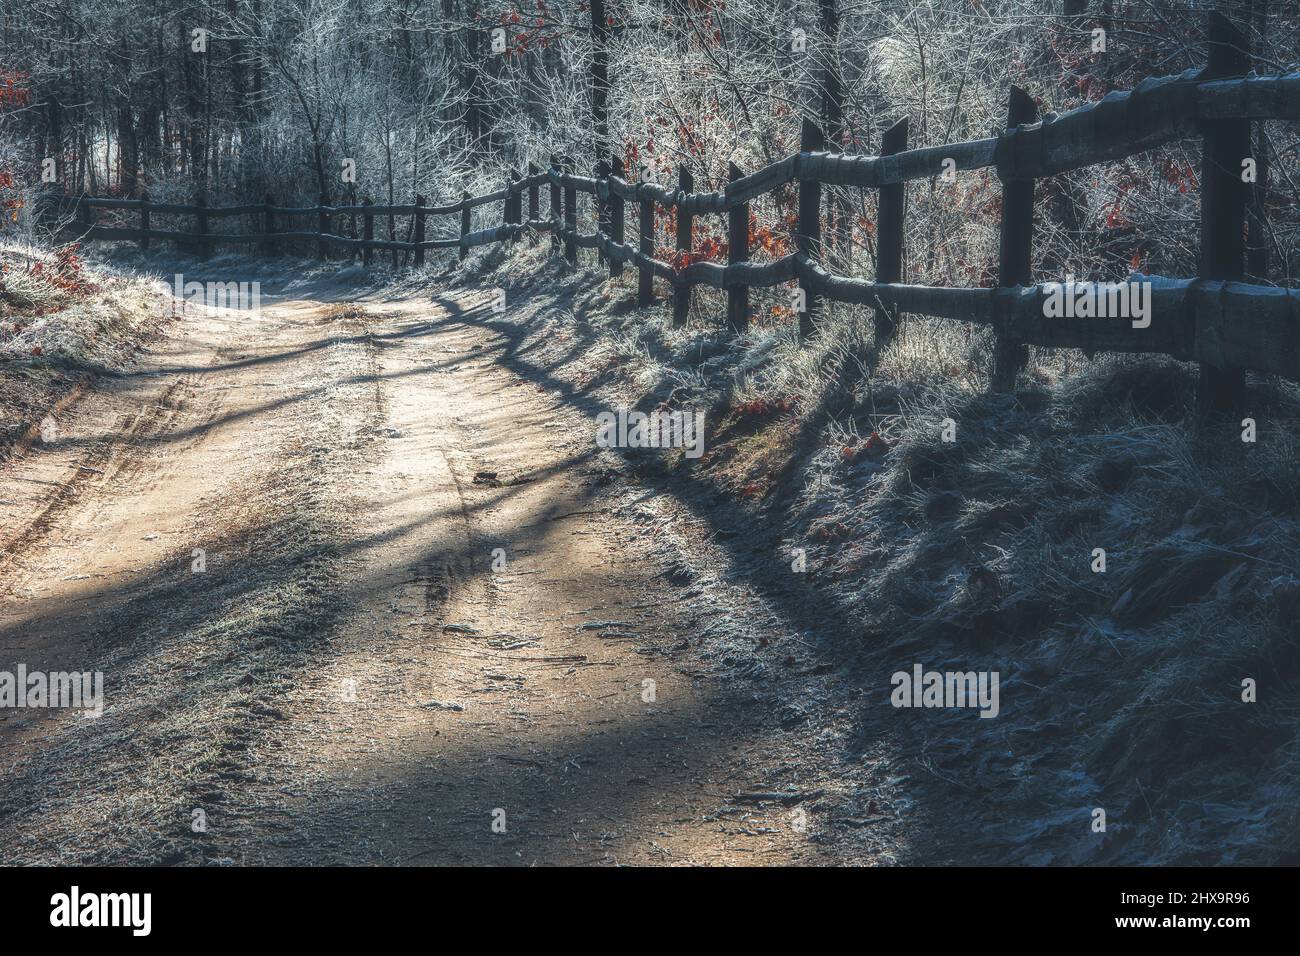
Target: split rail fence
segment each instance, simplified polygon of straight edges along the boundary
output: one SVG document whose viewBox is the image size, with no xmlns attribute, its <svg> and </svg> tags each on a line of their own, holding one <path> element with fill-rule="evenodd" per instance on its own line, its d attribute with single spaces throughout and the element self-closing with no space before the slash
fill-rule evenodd
<svg viewBox="0 0 1300 956">
<path fill-rule="evenodd" d="M 620 159 L 599 162 L 594 177 L 577 175 L 570 160 L 554 157 L 545 171 L 530 163 L 527 176 L 512 170 L 504 188 L 447 205 L 372 205 L 281 207 L 268 195 L 263 204 L 219 207 L 91 197 L 74 199 L 79 234 L 91 240 L 182 241 L 206 257 L 216 244 L 251 244 L 268 256 L 289 241 L 315 241 L 322 259 L 331 245 L 360 251 L 367 266 L 376 251 L 405 252 L 420 266 L 427 250 L 458 249 L 462 259 L 474 247 L 547 231 L 570 263 L 576 264 L 578 248 L 597 249 L 613 276 L 630 264 L 638 271 L 638 303 L 652 303 L 656 276 L 671 284 L 674 323 L 685 324 L 693 286 L 705 285 L 727 292 L 727 324 L 738 333 L 749 328 L 749 288 L 796 282 L 805 294 L 799 321 L 801 337 L 815 332 L 823 299 L 874 307 L 877 349 L 888 343 L 903 312 L 992 326 L 997 336 L 992 387 L 1009 391 L 1030 346 L 1162 354 L 1201 364 L 1200 403 L 1203 411 L 1239 411 L 1244 401 L 1244 369 L 1300 379 L 1300 291 L 1244 283 L 1245 232 L 1250 187 L 1242 177 L 1243 161 L 1252 156 L 1251 121 L 1300 119 L 1300 73 L 1262 76 L 1252 74 L 1246 38 L 1218 12 L 1210 14 L 1207 66 L 1175 76 L 1152 78 L 1064 114 L 1040 121 L 1032 98 L 1012 87 L 1006 132 L 989 138 L 908 150 L 908 120 L 902 119 L 885 132 L 879 156 L 828 152 L 819 127 L 805 119 L 799 152 L 746 176 L 733 164 L 723 191 L 695 192 L 690 172 L 680 168 L 677 189 L 627 176 Z M 1149 327 L 1134 328 L 1129 317 L 1044 318 L 1044 303 L 1051 287 L 1031 284 L 1034 188 L 1038 179 L 1121 159 L 1174 142 L 1198 137 L 1203 141 L 1200 267 L 1196 278 L 1130 277 L 1152 283 Z M 995 169 L 1003 188 L 997 287 L 961 288 L 903 284 L 904 184 L 952 170 Z M 878 189 L 875 280 L 832 275 L 820 263 L 822 186 Z M 749 203 L 758 197 L 792 182 L 799 186 L 794 252 L 764 264 L 749 261 Z M 695 217 L 720 214 L 728 219 L 727 263 L 697 261 L 680 268 L 654 257 L 656 205 L 676 214 L 676 249 L 690 253 Z M 409 242 L 374 238 L 376 217 L 412 217 Z M 213 219 L 257 216 L 261 230 L 246 235 L 213 232 Z M 136 210 L 139 228 L 96 225 L 94 209 Z M 472 232 L 471 211 L 498 202 L 505 204 L 501 225 Z M 428 217 L 460 215 L 457 237 L 426 239 Z M 578 192 L 595 197 L 597 229 L 588 235 L 578 231 Z M 151 229 L 150 214 L 193 215 L 192 232 Z M 360 238 L 331 233 L 332 224 L 347 216 L 362 218 Z M 624 235 L 626 203 L 639 206 L 639 230 L 634 243 Z M 315 231 L 279 230 L 284 217 L 315 217 Z M 1079 282 L 1075 291 L 1106 295 L 1099 283 Z M 541 218 L 539 191 L 549 189 L 549 216 Z"/>
</svg>

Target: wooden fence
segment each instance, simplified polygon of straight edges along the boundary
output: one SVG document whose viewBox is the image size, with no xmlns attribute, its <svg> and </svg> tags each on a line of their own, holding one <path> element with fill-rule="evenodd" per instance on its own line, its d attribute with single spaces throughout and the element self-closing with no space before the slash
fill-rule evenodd
<svg viewBox="0 0 1300 956">
<path fill-rule="evenodd" d="M 805 295 L 799 330 L 804 337 L 816 329 L 821 299 L 874 307 L 878 349 L 888 343 L 903 312 L 993 326 L 997 340 L 992 386 L 1008 391 L 1031 346 L 1162 354 L 1201 364 L 1200 404 L 1203 411 L 1241 411 L 1246 368 L 1300 380 L 1300 292 L 1242 283 L 1248 187 L 1242 176 L 1243 161 L 1251 156 L 1250 121 L 1300 119 L 1300 73 L 1259 77 L 1250 73 L 1247 40 L 1226 17 L 1210 13 L 1208 64 L 1177 76 L 1146 79 L 1135 87 L 1040 122 L 1032 98 L 1012 87 L 1006 131 L 995 137 L 907 150 L 908 122 L 903 118 L 885 133 L 880 156 L 826 152 L 820 129 L 804 121 L 799 152 L 746 176 L 733 165 L 725 190 L 695 193 L 689 172 L 681 169 L 676 189 L 627 177 L 619 159 L 599 163 L 594 177 L 577 176 L 571 161 L 553 156 L 548 169 L 511 174 L 502 190 L 443 206 L 427 206 L 420 195 L 412 205 L 278 207 L 269 195 L 263 204 L 219 208 L 88 197 L 75 201 L 81 234 L 92 240 L 183 240 L 206 256 L 215 243 L 250 244 L 269 255 L 283 241 L 314 240 L 323 259 L 328 245 L 360 250 L 367 265 L 376 249 L 410 252 L 418 266 L 428 249 L 458 249 L 463 259 L 470 248 L 547 230 L 570 263 L 577 263 L 577 248 L 597 249 L 614 276 L 628 263 L 638 270 L 638 304 L 651 303 L 655 276 L 671 282 L 674 323 L 685 323 L 692 287 L 703 284 L 727 292 L 727 324 L 738 333 L 748 329 L 748 288 L 796 282 Z M 1044 304 L 1051 288 L 1029 284 L 1036 180 L 1122 158 L 1194 136 L 1203 139 L 1201 261 L 1197 278 L 1130 277 L 1151 284 L 1150 325 L 1136 329 L 1128 318 L 1045 318 Z M 902 284 L 905 182 L 941 175 L 946 170 L 995 168 L 1003 187 L 997 288 L 956 288 Z M 831 275 L 821 266 L 821 189 L 824 185 L 878 189 L 875 280 Z M 799 184 L 794 252 L 761 265 L 749 261 L 749 203 L 790 182 Z M 674 211 L 678 251 L 691 252 L 694 218 L 708 213 L 728 217 L 727 264 L 698 261 L 680 268 L 654 257 L 655 207 Z M 374 239 L 374 216 L 413 216 L 409 242 Z M 246 235 L 211 232 L 212 218 L 258 216 L 261 230 Z M 94 208 L 139 211 L 139 228 L 106 227 L 93 222 Z M 191 233 L 151 229 L 150 213 L 192 214 L 196 227 Z M 588 235 L 577 231 L 577 193 L 591 194 L 597 205 L 597 229 Z M 505 206 L 501 225 L 471 232 L 472 209 L 499 201 Z M 459 236 L 425 239 L 428 217 L 460 215 Z M 341 216 L 361 216 L 364 235 L 354 238 L 331 233 L 331 223 Z M 279 217 L 315 216 L 316 231 L 276 231 Z M 639 233 L 635 243 L 624 240 L 625 205 L 639 205 Z M 549 216 L 540 218 L 539 188 L 549 186 Z M 1080 283 L 1074 290 L 1106 296 L 1102 283 Z"/>
</svg>

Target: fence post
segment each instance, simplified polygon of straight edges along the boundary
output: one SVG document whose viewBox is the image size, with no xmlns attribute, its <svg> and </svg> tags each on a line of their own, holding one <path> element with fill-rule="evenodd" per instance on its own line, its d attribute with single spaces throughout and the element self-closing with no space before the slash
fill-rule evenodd
<svg viewBox="0 0 1300 956">
<path fill-rule="evenodd" d="M 686 209 L 684 202 L 680 201 L 677 206 L 676 237 L 676 250 L 687 255 L 678 257 L 689 267 L 689 254 L 693 247 L 693 214 Z M 692 287 L 684 282 L 674 285 L 673 296 L 673 327 L 681 327 L 685 325 L 688 317 L 692 293 Z M 693 177 L 685 167 L 681 166 L 678 173 L 678 184 L 679 194 L 691 193 L 694 189 Z"/>
<path fill-rule="evenodd" d="M 1203 130 L 1200 259 L 1199 276 L 1214 280 L 1240 280 L 1244 277 L 1243 260 L 1244 253 L 1243 226 L 1246 211 L 1247 185 L 1241 179 L 1242 160 L 1251 154 L 1250 120 L 1232 120 L 1204 121 Z M 1201 76 L 1203 80 L 1245 75 L 1250 66 L 1249 39 L 1225 16 L 1215 9 L 1210 15 L 1208 34 L 1209 47 L 1208 64 Z M 1241 413 L 1245 400 L 1244 369 L 1201 363 L 1197 407 L 1202 416 L 1214 413 Z M 1196 330 L 1214 335 L 1217 330 Z"/>
<path fill-rule="evenodd" d="M 1256 181 L 1251 185 L 1248 213 L 1249 219 L 1246 255 L 1248 273 L 1257 281 L 1266 283 L 1269 272 L 1269 250 L 1267 234 L 1268 222 L 1266 208 L 1268 167 L 1267 140 L 1262 131 L 1257 134 L 1256 147 L 1253 155 L 1256 165 Z"/>
<path fill-rule="evenodd" d="M 318 259 L 325 260 L 328 254 L 327 243 L 323 237 L 329 233 L 329 217 L 325 210 L 327 196 L 322 193 L 319 197 L 317 209 L 318 215 Z"/>
<path fill-rule="evenodd" d="M 534 162 L 529 161 L 527 169 L 530 181 L 528 188 L 528 221 L 532 223 L 538 220 L 540 214 L 539 191 L 538 185 L 533 179 L 540 171 Z"/>
<path fill-rule="evenodd" d="M 522 226 L 525 222 L 525 204 L 526 174 L 512 168 L 511 172 L 516 179 L 516 189 L 513 200 L 513 218 L 515 226 Z M 518 231 L 518 236 L 522 236 L 523 230 Z"/>
<path fill-rule="evenodd" d="M 467 204 L 471 196 L 468 191 L 462 191 L 461 210 L 460 235 L 459 257 L 462 261 L 467 257 L 469 248 L 464 239 L 470 233 L 472 209 Z"/>
<path fill-rule="evenodd" d="M 415 198 L 414 231 L 413 240 L 415 244 L 414 255 L 414 267 L 421 267 L 424 263 L 424 249 L 421 244 L 425 241 L 425 218 L 424 205 L 427 198 L 423 195 L 417 194 Z"/>
<path fill-rule="evenodd" d="M 549 184 L 549 215 L 552 222 L 551 239 L 552 252 L 558 251 L 560 247 L 560 239 L 563 211 L 560 186 L 552 180 Z M 559 159 L 552 153 L 550 159 L 550 169 L 557 172 L 559 168 Z"/>
<path fill-rule="evenodd" d="M 275 226 L 273 208 L 275 204 L 275 197 L 269 192 L 265 194 L 263 208 L 263 232 L 265 237 L 264 242 L 264 256 L 276 256 L 276 243 L 271 237 L 275 231 Z"/>
<path fill-rule="evenodd" d="M 53 187 L 42 190 L 32 212 L 34 226 L 39 230 L 45 230 L 51 228 L 51 224 L 58 221 L 57 208 L 58 199 Z"/>
<path fill-rule="evenodd" d="M 56 193 L 52 188 L 49 195 L 49 203 L 47 211 L 46 227 L 50 234 L 51 239 L 57 240 L 58 234 L 61 230 L 65 213 L 67 209 L 67 195 L 61 192 Z"/>
<path fill-rule="evenodd" d="M 200 258 L 206 260 L 210 255 L 210 244 L 205 238 L 209 230 L 209 221 L 207 211 L 207 196 L 201 191 L 196 198 L 196 222 L 198 251 Z"/>
<path fill-rule="evenodd" d="M 357 205 L 356 190 L 356 185 L 353 183 L 347 187 L 348 205 L 353 207 L 349 214 L 349 238 L 355 239 L 359 238 L 357 230 L 357 213 L 354 207 Z M 354 260 L 357 256 L 358 251 L 355 245 L 349 248 L 349 259 Z"/>
<path fill-rule="evenodd" d="M 801 178 L 799 183 L 797 228 L 796 233 L 796 250 L 813 264 L 820 261 L 822 248 L 820 211 L 821 203 L 821 187 L 819 181 L 809 178 Z M 798 283 L 804 297 L 804 308 L 799 317 L 799 333 L 801 340 L 807 338 L 815 331 L 819 306 L 818 299 L 805 278 L 801 276 Z M 800 153 L 810 154 L 824 150 L 825 142 L 823 131 L 810 119 L 805 117 L 801 126 Z"/>
<path fill-rule="evenodd" d="M 728 283 L 727 287 L 728 305 L 728 325 L 736 333 L 747 332 L 749 325 L 749 286 L 731 283 L 731 266 L 749 261 L 749 202 L 739 204 L 728 211 Z M 741 170 L 733 163 L 729 163 L 729 182 L 734 182 L 742 178 Z"/>
<path fill-rule="evenodd" d="M 140 227 L 143 233 L 139 243 L 139 248 L 143 251 L 148 251 L 150 243 L 149 237 L 147 234 L 151 224 L 149 205 L 149 195 L 147 191 L 142 191 L 140 195 L 141 206 L 140 207 Z"/>
<path fill-rule="evenodd" d="M 93 214 L 87 195 L 83 192 L 76 201 L 76 218 L 79 224 L 79 238 L 85 239 L 93 225 Z"/>
<path fill-rule="evenodd" d="M 1265 124 L 1261 122 L 1253 124 L 1251 135 L 1255 145 L 1253 154 L 1256 170 L 1255 182 L 1250 186 L 1248 235 L 1246 245 L 1247 274 L 1256 283 L 1266 284 L 1270 270 L 1270 253 L 1267 234 L 1269 229 L 1267 210 L 1269 170 L 1269 141 Z M 1254 27 L 1262 36 L 1268 25 L 1268 0 L 1257 0 L 1251 7 L 1254 17 Z M 1267 70 L 1252 50 L 1251 66 L 1258 72 Z"/>
<path fill-rule="evenodd" d="M 902 264 L 904 229 L 905 188 L 903 182 L 880 187 L 878 198 L 876 283 L 897 283 L 902 281 Z M 897 313 L 892 309 L 881 306 L 875 309 L 874 317 L 875 335 L 875 347 L 877 354 L 885 348 L 895 334 L 897 326 Z M 892 155 L 906 150 L 909 130 L 909 118 L 903 117 L 887 130 L 882 137 L 881 156 Z"/>
<path fill-rule="evenodd" d="M 516 205 L 520 195 L 516 190 L 516 181 L 518 177 L 518 171 L 512 167 L 508 170 L 506 188 L 506 196 L 503 206 L 503 226 L 513 226 L 517 222 Z M 515 237 L 513 233 L 509 236 L 509 241 L 513 244 Z"/>
<path fill-rule="evenodd" d="M 1003 179 L 1003 204 L 1000 229 L 998 287 L 1008 287 L 1027 284 L 1031 281 L 1031 250 L 1033 226 L 1034 179 L 1014 179 L 1000 168 L 999 174 Z M 998 327 L 992 385 L 994 391 L 1013 391 L 1017 372 L 1027 363 L 1028 347 L 1015 340 L 1006 329 Z M 1023 89 L 1011 86 L 1007 124 L 1009 130 L 1036 121 L 1038 107 Z"/>
<path fill-rule="evenodd" d="M 644 181 L 638 176 L 639 216 L 638 220 L 639 238 L 639 251 L 644 257 L 653 258 L 654 250 L 654 203 L 652 199 L 642 197 Z M 653 300 L 653 269 L 645 264 L 639 264 L 638 289 L 637 303 L 639 307 L 650 304 Z"/>
<path fill-rule="evenodd" d="M 53 188 L 43 188 L 40 193 L 31 211 L 33 227 L 41 232 L 50 228 L 50 222 L 57 222 L 57 215 L 52 215 L 51 202 L 58 202 Z"/>
<path fill-rule="evenodd" d="M 577 207 L 576 190 L 571 181 L 564 189 L 565 237 L 565 256 L 570 265 L 577 266 Z M 572 157 L 565 157 L 563 170 L 565 174 L 572 176 L 575 171 L 575 167 Z"/>
<path fill-rule="evenodd" d="M 608 186 L 609 166 L 607 161 L 599 158 L 595 168 L 598 242 L 597 242 L 598 264 L 605 265 L 606 255 L 604 245 L 600 242 L 601 237 L 607 238 L 609 233 L 609 201 Z M 605 197 L 601 197 L 601 188 L 602 182 L 606 188 Z"/>
<path fill-rule="evenodd" d="M 374 229 L 373 214 L 370 209 L 373 201 L 369 196 L 363 199 L 363 207 L 366 207 L 363 216 L 363 239 L 365 244 L 362 251 L 363 267 L 367 268 L 372 264 L 373 250 L 369 244 L 374 238 Z"/>
<path fill-rule="evenodd" d="M 611 189 L 610 230 L 611 242 L 621 245 L 625 242 L 625 199 L 621 194 L 615 193 Z M 625 181 L 625 172 L 622 160 L 616 157 L 611 160 L 611 175 Z M 611 253 L 609 268 L 609 273 L 612 278 L 621 275 L 624 270 L 624 262 L 620 259 L 616 260 Z"/>
</svg>

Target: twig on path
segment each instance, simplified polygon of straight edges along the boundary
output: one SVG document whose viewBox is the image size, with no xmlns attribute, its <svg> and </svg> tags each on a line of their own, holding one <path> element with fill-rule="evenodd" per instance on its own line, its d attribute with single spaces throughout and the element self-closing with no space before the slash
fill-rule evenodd
<svg viewBox="0 0 1300 956">
<path fill-rule="evenodd" d="M 439 846 L 423 850 L 401 860 L 402 863 L 406 863 L 444 848 L 445 847 Z"/>
<path fill-rule="evenodd" d="M 805 792 L 767 792 L 757 791 L 737 793 L 728 798 L 733 802 L 755 803 L 768 802 L 780 802 L 789 805 L 819 798 L 825 793 L 824 788 Z"/>
<path fill-rule="evenodd" d="M 571 517 L 604 514 L 610 513 L 609 509 L 598 509 L 600 510 L 577 511 L 554 516 L 547 519 L 549 521 L 556 521 Z"/>
<path fill-rule="evenodd" d="M 521 765 L 528 765 L 533 766 L 539 769 L 544 769 L 544 765 L 539 761 L 529 758 L 520 757 L 504 754 L 494 754 L 491 756 L 506 762 Z"/>
</svg>

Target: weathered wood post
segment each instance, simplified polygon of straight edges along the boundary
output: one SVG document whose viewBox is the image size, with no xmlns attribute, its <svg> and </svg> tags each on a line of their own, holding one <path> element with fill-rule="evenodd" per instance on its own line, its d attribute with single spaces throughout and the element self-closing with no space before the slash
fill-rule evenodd
<svg viewBox="0 0 1300 956">
<path fill-rule="evenodd" d="M 1253 154 L 1256 165 L 1256 180 L 1251 186 L 1248 213 L 1248 236 L 1246 245 L 1247 271 L 1257 281 L 1266 281 L 1269 274 L 1270 253 L 1268 244 L 1267 189 L 1268 166 L 1267 139 L 1260 131 L 1256 139 L 1257 146 Z"/>
<path fill-rule="evenodd" d="M 264 198 L 263 211 L 264 255 L 269 256 L 276 256 L 276 241 L 271 237 L 275 232 L 275 225 L 273 208 L 276 201 L 274 196 L 268 192 Z"/>
<path fill-rule="evenodd" d="M 364 197 L 362 206 L 366 207 L 363 214 L 363 239 L 364 243 L 362 251 L 363 267 L 368 268 L 372 264 L 373 250 L 370 244 L 374 239 L 374 221 L 373 214 L 370 207 L 373 205 L 371 197 Z"/>
<path fill-rule="evenodd" d="M 903 183 L 884 185 L 879 189 L 877 220 L 877 242 L 876 283 L 897 283 L 902 281 L 905 192 Z M 898 317 L 895 310 L 881 306 L 874 310 L 875 352 L 880 353 L 892 339 L 896 331 Z M 906 150 L 909 130 L 909 120 L 904 116 L 884 133 L 880 152 L 882 156 L 895 154 Z"/>
<path fill-rule="evenodd" d="M 143 251 L 148 251 L 150 244 L 148 233 L 151 221 L 149 206 L 150 199 L 147 191 L 142 191 L 140 195 L 140 226 L 142 233 L 139 243 L 139 248 Z"/>
<path fill-rule="evenodd" d="M 329 234 L 330 226 L 330 218 L 326 210 L 328 198 L 323 192 L 319 197 L 317 209 L 318 227 L 318 259 L 325 260 L 328 255 L 328 245 L 324 237 Z"/>
<path fill-rule="evenodd" d="M 822 246 L 820 210 L 821 204 L 821 186 L 817 179 L 804 176 L 800 170 L 797 226 L 796 231 L 796 250 L 814 264 L 821 260 Z M 818 319 L 819 301 L 806 279 L 801 276 L 798 283 L 804 297 L 804 308 L 799 317 L 799 334 L 801 339 L 807 339 L 815 330 Z M 797 162 L 802 166 L 811 155 L 825 150 L 825 141 L 823 132 L 811 119 L 804 118 L 801 129 L 800 146 L 801 157 Z"/>
<path fill-rule="evenodd" d="M 528 189 L 528 222 L 536 222 L 539 218 L 540 213 L 539 188 L 534 178 L 538 174 L 539 170 L 535 163 L 530 160 L 528 167 L 529 184 Z"/>
<path fill-rule="evenodd" d="M 357 204 L 356 193 L 356 185 L 353 183 L 348 185 L 348 203 L 352 208 L 349 213 L 349 238 L 358 239 L 357 220 L 357 213 L 355 208 Z M 349 251 L 349 259 L 351 260 L 356 258 L 358 254 L 358 248 L 354 244 Z"/>
<path fill-rule="evenodd" d="M 517 177 L 517 186 L 514 198 L 514 224 L 521 227 L 526 222 L 525 207 L 525 197 L 527 186 L 527 178 L 526 173 L 522 173 L 512 170 L 513 174 Z M 522 237 L 523 230 L 519 229 L 518 234 Z"/>
<path fill-rule="evenodd" d="M 522 195 L 519 191 L 518 171 L 512 167 L 508 171 L 506 190 L 506 198 L 503 205 L 503 226 L 513 226 L 518 222 L 517 205 L 520 201 Z M 516 237 L 513 233 L 508 237 L 512 245 Z"/>
<path fill-rule="evenodd" d="M 1201 223 L 1199 276 L 1215 280 L 1241 280 L 1244 276 L 1243 261 L 1244 251 L 1243 228 L 1248 188 L 1241 178 L 1242 160 L 1251 155 L 1249 119 L 1204 121 L 1201 175 Z M 1225 16 L 1217 10 L 1211 12 L 1208 32 L 1209 50 L 1208 65 L 1200 76 L 1204 80 L 1246 75 L 1250 65 L 1249 39 Z M 1224 365 L 1201 363 L 1197 405 L 1202 416 L 1217 413 L 1241 413 L 1245 402 L 1245 370 Z M 1212 338 L 1216 330 L 1207 330 Z"/>
<path fill-rule="evenodd" d="M 639 231 L 639 253 L 648 258 L 654 258 L 654 218 L 655 212 L 653 200 L 643 195 L 644 180 L 638 177 L 637 192 L 639 199 L 638 227 Z M 648 265 L 642 262 L 639 266 L 637 306 L 644 306 L 653 302 L 653 269 Z"/>
<path fill-rule="evenodd" d="M 94 224 L 92 208 L 88 196 L 83 192 L 76 201 L 75 217 L 78 223 L 79 239 L 87 238 Z"/>
<path fill-rule="evenodd" d="M 209 232 L 209 223 L 207 198 L 204 192 L 200 192 L 196 197 L 196 224 L 198 253 L 201 259 L 209 259 L 211 249 L 209 241 L 205 238 Z"/>
<path fill-rule="evenodd" d="M 1265 123 L 1254 123 L 1251 135 L 1256 145 L 1253 155 L 1255 162 L 1255 181 L 1250 187 L 1248 238 L 1246 245 L 1247 273 L 1255 283 L 1267 283 L 1270 272 L 1270 253 L 1268 241 L 1269 230 L 1267 208 L 1269 172 L 1269 140 Z M 1269 5 L 1267 0 L 1257 0 L 1251 5 L 1254 16 L 1254 28 L 1262 37 L 1268 28 Z M 1253 54 L 1251 63 L 1256 72 L 1267 72 L 1269 67 Z"/>
<path fill-rule="evenodd" d="M 552 223 L 551 238 L 552 253 L 558 251 L 560 247 L 560 239 L 562 224 L 563 211 L 560 186 L 552 179 L 549 184 L 549 215 Z M 550 168 L 552 172 L 559 172 L 559 159 L 552 153 L 550 159 Z"/>
<path fill-rule="evenodd" d="M 577 232 L 577 193 L 575 187 L 570 179 L 564 190 L 565 240 L 565 256 L 570 265 L 577 266 L 577 246 L 576 242 Z M 575 171 L 575 166 L 571 157 L 565 157 L 563 170 L 566 175 L 571 177 Z"/>
<path fill-rule="evenodd" d="M 824 65 L 820 95 L 821 117 L 830 151 L 842 154 L 846 149 L 845 99 L 845 86 L 838 56 L 833 53 L 822 58 Z M 830 271 L 846 272 L 850 269 L 851 247 L 850 203 L 843 188 L 838 191 L 829 191 L 823 240 L 822 255 Z M 817 0 L 821 34 L 827 38 L 832 50 L 847 44 L 848 40 L 840 36 L 841 4 L 833 0 Z"/>
<path fill-rule="evenodd" d="M 58 221 L 58 194 L 52 186 L 41 191 L 33 209 L 33 222 L 38 231 L 50 231 Z"/>
<path fill-rule="evenodd" d="M 418 268 L 424 264 L 425 218 L 425 205 L 426 197 L 418 193 L 415 197 L 414 230 L 413 241 L 415 245 L 414 254 L 414 265 Z"/>
<path fill-rule="evenodd" d="M 678 255 L 684 267 L 689 266 L 689 254 L 693 247 L 693 214 L 686 208 L 685 195 L 694 191 L 693 177 L 683 165 L 678 172 L 679 201 L 676 210 L 676 250 L 686 255 Z M 681 327 L 685 325 L 689 314 L 692 292 L 691 286 L 684 283 L 674 285 L 673 296 L 673 327 Z"/>
<path fill-rule="evenodd" d="M 737 204 L 728 211 L 728 283 L 727 287 L 728 305 L 728 326 L 736 333 L 747 332 L 749 325 L 749 287 L 742 284 L 732 284 L 730 267 L 749 261 L 749 202 Z M 735 163 L 729 163 L 729 182 L 734 182 L 742 178 L 742 173 Z"/>
<path fill-rule="evenodd" d="M 1269 140 L 1265 123 L 1254 123 L 1250 134 L 1254 140 L 1255 181 L 1249 187 L 1249 220 L 1246 247 L 1247 272 L 1255 283 L 1266 283 L 1269 275 L 1270 264 L 1267 205 L 1269 170 Z M 1253 28 L 1262 37 L 1267 33 L 1269 21 L 1269 0 L 1255 0 L 1250 6 L 1254 21 Z M 1252 50 L 1251 67 L 1261 73 L 1268 72 L 1269 67 Z"/>
<path fill-rule="evenodd" d="M 610 229 L 611 242 L 621 245 L 625 242 L 625 200 L 623 194 L 614 192 L 611 188 Z M 611 176 L 625 181 L 625 172 L 622 160 L 616 157 L 611 160 Z M 609 266 L 609 273 L 612 278 L 621 275 L 624 270 L 624 263 L 622 259 L 617 259 L 611 254 Z"/>
<path fill-rule="evenodd" d="M 459 257 L 461 261 L 467 257 L 469 248 L 465 240 L 470 231 L 471 225 L 472 207 L 468 204 L 471 197 L 469 191 L 463 191 L 461 205 L 460 238 Z"/>
<path fill-rule="evenodd" d="M 597 242 L 598 263 L 604 266 L 606 259 L 605 249 L 600 239 L 608 237 L 609 223 L 609 195 L 607 189 L 608 185 L 609 167 L 607 160 L 599 159 L 595 166 L 598 241 Z M 602 197 L 602 185 L 607 190 Z"/>
<path fill-rule="evenodd" d="M 57 209 L 54 205 L 57 201 L 57 195 L 53 188 L 46 188 L 41 191 L 32 211 L 34 227 L 39 230 L 48 230 L 53 222 L 57 221 Z"/>
<path fill-rule="evenodd" d="M 998 287 L 1009 287 L 1028 284 L 1031 279 L 1031 257 L 1033 226 L 1034 179 L 1017 178 L 1008 166 L 1015 154 L 1013 134 L 1006 157 L 998 170 L 1003 186 L 1003 204 L 1000 229 Z M 998 327 L 992 385 L 994 391 L 1013 391 L 1017 374 L 1027 361 L 1028 353 L 1027 346 L 1015 340 L 1006 329 Z M 1023 89 L 1011 86 L 1007 124 L 1010 131 L 1037 119 L 1037 106 Z"/>
<path fill-rule="evenodd" d="M 46 225 L 52 239 L 57 239 L 57 233 L 60 231 L 67 206 L 67 194 L 60 192 L 56 194 L 52 188 L 50 195 L 50 200 Z"/>
</svg>

